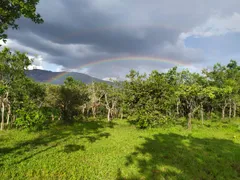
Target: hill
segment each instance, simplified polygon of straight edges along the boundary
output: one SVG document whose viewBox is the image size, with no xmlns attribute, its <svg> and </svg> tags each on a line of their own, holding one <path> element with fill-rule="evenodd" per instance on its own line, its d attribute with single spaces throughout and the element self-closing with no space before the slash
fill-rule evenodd
<svg viewBox="0 0 240 180">
<path fill-rule="evenodd" d="M 71 76 L 75 79 L 77 80 L 81 80 L 83 82 L 88 84 L 94 81 L 99 82 L 104 82 L 111 83 L 107 81 L 106 81 L 96 78 L 90 76 L 82 73 L 72 72 L 55 72 L 44 70 L 36 69 L 32 69 L 34 70 L 30 70 L 26 71 L 26 75 L 30 78 L 31 78 L 38 82 L 49 82 L 53 84 L 63 84 L 66 77 Z M 63 74 L 62 76 L 60 75 Z M 57 77 L 59 78 L 56 78 Z"/>
</svg>

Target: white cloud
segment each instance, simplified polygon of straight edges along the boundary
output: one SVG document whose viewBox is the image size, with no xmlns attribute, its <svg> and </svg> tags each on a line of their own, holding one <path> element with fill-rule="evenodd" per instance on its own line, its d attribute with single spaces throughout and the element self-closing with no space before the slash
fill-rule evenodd
<svg viewBox="0 0 240 180">
<path fill-rule="evenodd" d="M 231 32 L 240 32 L 240 14 L 235 12 L 232 15 L 223 17 L 219 15 L 215 15 L 210 18 L 203 24 L 192 29 L 194 30 L 191 31 L 186 33 L 182 33 L 180 37 L 183 39 L 185 39 L 188 37 L 193 36 L 196 38 L 202 37 L 206 37 L 215 36 L 224 35 Z"/>
<path fill-rule="evenodd" d="M 30 58 L 28 59 L 32 59 L 33 60 L 32 64 L 28 67 L 29 70 L 36 69 L 44 69 L 42 65 L 43 63 L 43 59 L 41 56 L 37 55 L 37 56 L 26 55 Z"/>
<path fill-rule="evenodd" d="M 60 66 L 58 67 L 57 67 L 55 71 L 57 72 L 61 72 L 63 68 L 64 67 Z"/>
<path fill-rule="evenodd" d="M 101 80 L 107 81 L 111 81 L 112 82 L 120 79 L 116 77 L 106 77 Z"/>
</svg>

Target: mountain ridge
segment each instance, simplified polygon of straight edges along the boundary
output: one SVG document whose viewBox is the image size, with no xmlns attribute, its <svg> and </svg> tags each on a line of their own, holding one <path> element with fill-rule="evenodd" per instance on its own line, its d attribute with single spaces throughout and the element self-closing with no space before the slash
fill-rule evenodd
<svg viewBox="0 0 240 180">
<path fill-rule="evenodd" d="M 26 70 L 26 75 L 34 80 L 38 82 L 42 82 L 47 83 L 47 82 L 53 84 L 63 84 L 66 77 L 71 76 L 76 80 L 79 80 L 83 82 L 84 83 L 88 84 L 94 81 L 97 82 L 101 82 L 112 83 L 109 81 L 107 81 L 99 79 L 83 73 L 73 72 L 69 72 L 65 71 L 61 72 L 56 72 L 48 70 L 34 69 L 32 70 Z M 57 77 L 58 75 L 59 77 L 55 79 L 53 78 Z M 60 77 L 59 75 L 63 74 Z"/>
</svg>

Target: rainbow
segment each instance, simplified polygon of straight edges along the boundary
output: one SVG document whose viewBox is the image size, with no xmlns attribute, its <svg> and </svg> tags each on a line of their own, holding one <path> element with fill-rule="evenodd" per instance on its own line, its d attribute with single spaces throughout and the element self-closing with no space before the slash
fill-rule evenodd
<svg viewBox="0 0 240 180">
<path fill-rule="evenodd" d="M 89 67 L 97 65 L 111 62 L 128 61 L 152 61 L 171 64 L 178 66 L 189 66 L 192 64 L 182 62 L 177 60 L 170 59 L 158 57 L 142 56 L 129 56 L 127 57 L 120 57 L 116 58 L 104 59 L 93 62 L 88 63 L 80 66 L 77 68 L 75 68 L 80 70 L 80 69 Z M 46 82 L 48 82 L 50 83 L 72 72 L 63 72 L 59 74 L 58 75 L 53 77 Z"/>
</svg>

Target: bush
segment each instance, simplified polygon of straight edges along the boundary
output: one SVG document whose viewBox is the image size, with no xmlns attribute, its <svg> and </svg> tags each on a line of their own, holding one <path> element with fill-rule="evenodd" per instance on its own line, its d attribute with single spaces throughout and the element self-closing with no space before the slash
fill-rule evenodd
<svg viewBox="0 0 240 180">
<path fill-rule="evenodd" d="M 46 121 L 46 117 L 41 111 L 35 110 L 31 110 L 24 108 L 17 110 L 17 117 L 15 123 L 16 127 L 31 129 L 42 129 L 44 126 L 44 122 Z"/>
<path fill-rule="evenodd" d="M 213 112 L 211 114 L 211 120 L 212 122 L 216 122 L 219 121 L 220 116 Z"/>
<path fill-rule="evenodd" d="M 85 121 L 86 119 L 84 115 L 82 114 L 78 114 L 80 115 L 77 115 L 73 117 L 74 121 L 74 122 L 78 123 L 79 122 Z"/>
<path fill-rule="evenodd" d="M 128 118 L 130 122 L 131 122 L 137 126 L 139 128 L 143 129 L 151 127 L 156 127 L 166 125 L 171 125 L 173 123 L 173 119 L 169 116 L 165 116 L 159 112 L 157 111 L 148 112 L 143 110 L 141 111 L 139 111 L 138 114 L 136 114 Z"/>
<path fill-rule="evenodd" d="M 49 124 L 53 122 L 53 116 L 55 120 L 58 119 L 59 115 L 59 111 L 55 109 L 46 107 L 38 108 L 36 105 L 32 104 L 31 105 L 25 108 L 19 109 L 16 111 L 17 115 L 17 117 L 15 123 L 16 127 L 30 129 L 40 130 L 45 129 L 47 128 Z"/>
</svg>

